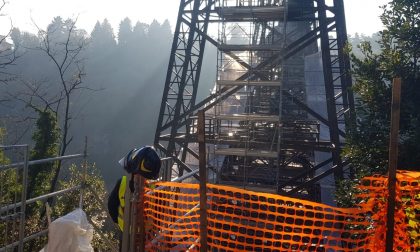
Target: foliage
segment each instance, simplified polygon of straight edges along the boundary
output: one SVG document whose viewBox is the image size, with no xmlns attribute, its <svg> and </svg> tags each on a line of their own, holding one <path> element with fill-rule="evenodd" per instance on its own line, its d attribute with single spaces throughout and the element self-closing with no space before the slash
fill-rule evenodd
<svg viewBox="0 0 420 252">
<path fill-rule="evenodd" d="M 0 170 L 0 179 L 1 183 L 0 190 L 0 205 L 4 206 L 15 203 L 15 198 L 20 196 L 20 192 L 22 191 L 22 187 L 17 183 L 21 178 L 18 173 L 16 169 L 9 169 L 5 170 Z M 16 228 L 13 234 L 13 222 L 0 221 L 0 244 L 10 243 L 12 241 L 13 237 L 17 237 Z M 0 166 L 5 165 L 10 163 L 10 161 L 5 154 L 3 149 L 0 148 Z M 0 128 L 0 145 L 2 145 L 6 132 L 4 128 Z M 12 213 L 10 212 L 6 213 L 2 213 L 2 216 Z"/>
<path fill-rule="evenodd" d="M 59 151 L 60 131 L 58 125 L 56 114 L 48 108 L 44 110 L 35 109 L 39 116 L 36 123 L 36 130 L 33 134 L 33 138 L 35 145 L 31 151 L 30 160 L 37 160 L 57 156 Z M 52 178 L 56 168 L 55 163 L 47 163 L 43 164 L 31 166 L 28 172 L 28 198 L 35 197 L 47 193 L 50 188 Z"/>
<path fill-rule="evenodd" d="M 35 145 L 31 153 L 31 160 L 41 159 L 53 156 L 57 156 L 58 152 L 59 132 L 55 113 L 47 109 L 43 110 L 38 109 L 39 117 L 37 121 L 37 130 L 33 133 L 33 138 Z M 96 227 L 102 230 L 105 220 L 107 216 L 105 211 L 99 207 L 104 202 L 98 202 L 98 199 L 104 199 L 106 194 L 103 180 L 98 174 L 98 170 L 94 167 L 86 167 L 89 171 L 86 176 L 86 184 L 91 186 L 83 191 L 84 197 L 84 209 Z M 32 166 L 29 173 L 28 194 L 32 197 L 39 196 L 48 192 L 53 171 L 56 167 L 52 164 L 41 164 L 43 165 Z M 21 176 L 17 173 L 17 169 L 8 169 L 10 170 L 0 172 L 1 185 L 8 189 L 1 191 L 1 200 L 2 204 L 11 204 L 16 195 L 20 196 L 21 188 Z M 38 232 L 46 228 L 44 208 L 42 202 L 37 202 L 40 204 L 34 207 L 28 206 L 29 210 L 26 215 L 25 230 L 26 235 Z M 64 215 L 71 211 L 78 205 L 80 192 L 77 191 L 60 197 L 54 209 L 54 218 Z M 83 172 L 73 164 L 70 168 L 70 173 L 69 180 L 60 182 L 62 189 L 71 187 L 82 184 Z M 0 224 L 0 238 L 1 244 L 6 244 L 4 238 L 8 237 L 8 243 L 17 240 L 17 229 L 15 229 L 15 233 L 11 235 L 11 228 L 12 222 Z M 30 251 L 38 251 L 47 243 L 47 237 L 42 237 L 25 244 L 25 250 Z M 97 232 L 95 232 L 93 245 L 96 250 L 106 250 L 107 248 L 105 244 Z M 5 165 L 8 161 L 3 152 L 0 149 L 0 163 Z M 110 230 L 109 232 L 103 232 L 103 236 L 108 237 L 112 241 L 113 234 Z M 0 129 L 0 141 L 5 134 L 3 129 Z M 88 188 L 93 188 L 97 197 L 94 197 L 93 191 Z"/>
<path fill-rule="evenodd" d="M 30 154 L 30 160 L 38 160 L 47 158 L 57 156 L 59 150 L 60 132 L 58 125 L 56 114 L 47 107 L 42 110 L 36 107 L 32 107 L 38 114 L 38 118 L 36 122 L 36 129 L 33 134 L 32 138 L 35 144 Z M 50 190 L 52 178 L 57 167 L 55 163 L 44 163 L 42 164 L 30 166 L 28 172 L 27 195 L 27 199 L 33 198 L 48 193 Z M 27 206 L 26 217 L 26 232 L 33 233 L 41 231 L 44 226 L 42 221 L 44 218 L 44 202 L 39 201 Z M 46 238 L 39 239 L 33 240 L 28 244 L 26 244 L 26 249 L 32 251 L 35 249 L 39 250 L 46 242 Z"/>
<path fill-rule="evenodd" d="M 70 116 L 71 120 L 68 140 L 73 139 L 69 148 L 73 151 L 77 150 L 79 146 L 83 146 L 84 136 L 89 136 L 89 146 L 102 146 L 98 148 L 92 148 L 90 153 L 93 160 L 98 161 L 98 166 L 107 171 L 103 176 L 110 181 L 114 181 L 115 176 L 122 175 L 121 170 L 113 169 L 118 159 L 129 149 L 139 145 L 150 144 L 153 140 L 153 133 L 155 129 L 165 80 L 173 34 L 168 21 L 148 23 L 131 19 L 132 28 L 120 31 L 118 27 L 111 27 L 108 21 L 103 20 L 89 33 L 79 30 L 75 39 L 86 39 L 85 49 L 80 53 L 80 57 L 85 63 L 83 82 L 92 92 L 79 89 L 70 103 L 71 107 Z M 59 77 L 52 61 L 46 57 L 43 51 L 31 49 L 40 47 L 41 39 L 40 34 L 32 34 L 15 29 L 12 37 L 13 43 L 22 55 L 15 64 L 14 69 L 25 82 L 15 81 L 7 87 L 0 85 L 0 97 L 9 94 L 20 94 L 18 98 L 23 98 L 23 86 L 27 86 L 37 90 L 39 94 L 47 94 L 47 98 L 59 98 L 61 93 L 58 89 Z M 9 133 L 7 138 L 13 142 L 30 142 L 34 123 L 32 119 L 38 117 L 34 112 L 14 96 L 7 96 L 9 102 L 4 106 L 0 106 L 0 114 L 8 118 L 6 124 Z M 198 96 L 202 93 L 207 96 L 211 87 L 214 83 L 215 60 L 216 54 L 215 47 L 208 45 L 206 49 L 203 65 L 203 69 L 211 69 L 202 72 L 201 77 L 203 81 L 202 91 L 198 90 Z M 122 38 L 127 42 L 123 45 L 118 45 L 117 35 L 125 33 Z M 43 108 L 43 102 L 38 99 L 33 99 L 35 107 Z M 54 19 L 51 23 L 65 24 L 66 17 L 60 19 Z M 61 40 L 58 44 L 51 41 L 50 45 L 55 48 L 63 44 Z M 61 128 L 63 129 L 63 119 L 58 115 Z M 58 34 L 50 38 L 59 38 Z M 132 138 L 135 131 L 136 137 Z M 65 103 L 61 102 L 61 108 Z"/>
<path fill-rule="evenodd" d="M 348 157 L 356 171 L 356 180 L 348 182 L 350 183 L 357 182 L 357 178 L 376 173 L 384 174 L 387 170 L 388 161 L 388 153 L 392 81 L 394 77 L 402 77 L 401 119 L 400 123 L 399 156 L 398 168 L 407 170 L 420 169 L 420 131 L 420 114 L 417 110 L 420 106 L 420 73 L 419 68 L 420 36 L 419 1 L 394 0 L 384 7 L 381 19 L 385 26 L 385 30 L 380 33 L 379 45 L 382 51 L 374 53 L 370 42 L 362 42 L 359 47 L 363 55 L 361 59 L 352 54 L 352 58 L 355 81 L 354 88 L 356 95 L 356 109 L 357 121 L 355 127 L 348 129 L 347 143 L 343 154 Z M 337 195 L 338 202 L 344 202 L 349 200 L 344 187 Z"/>
<path fill-rule="evenodd" d="M 349 35 L 348 40 L 349 45 L 351 45 L 352 52 L 356 58 L 360 59 L 364 57 L 363 53 L 362 52 L 361 45 L 366 42 L 369 42 L 370 45 L 373 53 L 380 53 L 381 49 L 379 44 L 378 43 L 381 37 L 379 32 L 376 32 L 369 36 L 362 34 L 355 33 L 354 35 Z"/>
<path fill-rule="evenodd" d="M 38 34 L 40 41 L 40 45 L 37 49 L 44 53 L 44 56 L 50 60 L 58 78 L 56 80 L 58 84 L 54 87 L 56 94 L 47 100 L 46 106 L 50 108 L 55 107 L 53 110 L 59 118 L 61 125 L 61 131 L 60 155 L 64 155 L 72 139 L 69 132 L 72 109 L 72 105 L 74 97 L 80 90 L 87 89 L 83 83 L 84 77 L 86 74 L 84 68 L 84 61 L 82 54 L 85 48 L 86 40 L 84 31 L 77 29 L 76 24 L 77 20 L 68 19 L 64 20 L 60 17 L 56 17 L 46 30 L 39 29 Z M 43 99 L 42 94 L 39 98 Z"/>
<path fill-rule="evenodd" d="M 420 134 L 419 130 L 420 124 L 420 113 L 417 112 L 420 105 L 420 71 L 419 67 L 420 45 L 420 1 L 394 0 L 385 8 L 381 19 L 387 28 L 383 33 L 383 53 L 388 56 L 386 61 L 383 61 L 383 67 L 388 73 L 402 78 L 402 95 L 400 131 L 400 142 L 399 168 L 408 170 L 419 169 L 420 165 Z"/>
<path fill-rule="evenodd" d="M 62 132 L 53 135 L 60 137 L 58 155 L 64 156 L 72 140 L 70 129 L 70 122 L 72 118 L 73 108 L 73 103 L 76 95 L 82 90 L 87 88 L 84 84 L 84 78 L 85 74 L 84 65 L 84 60 L 82 56 L 86 43 L 86 35 L 84 31 L 77 29 L 76 24 L 77 20 L 68 19 L 64 20 L 60 17 L 55 17 L 51 24 L 44 30 L 38 28 L 38 35 L 40 44 L 37 48 L 49 62 L 54 70 L 56 78 L 55 85 L 50 89 L 52 94 L 47 94 L 39 93 L 36 88 L 26 102 L 29 106 L 34 107 L 32 100 L 36 98 L 44 103 L 45 108 L 53 111 L 60 123 L 60 127 L 55 126 Z M 51 169 L 52 177 L 49 187 L 49 193 L 55 190 L 60 173 L 61 167 L 61 161 L 58 161 L 55 169 Z M 45 180 L 40 183 L 49 183 Z M 57 146 L 55 142 L 53 146 Z"/>
<path fill-rule="evenodd" d="M 118 45 L 121 47 L 126 47 L 131 41 L 132 43 L 132 30 L 133 30 L 132 26 L 131 21 L 129 18 L 125 18 L 120 24 L 119 26 L 118 39 Z"/>
<path fill-rule="evenodd" d="M 0 205 L 6 205 L 12 203 L 17 195 L 21 192 L 22 188 L 20 184 L 16 184 L 21 178 L 18 173 L 16 169 L 9 169 L 0 171 L 1 190 L 0 191 Z M 4 153 L 3 149 L 0 149 L 0 165 L 5 165 L 10 163 L 9 159 Z M 0 128 L 0 145 L 3 145 L 3 140 L 6 134 L 5 128 Z"/>
<path fill-rule="evenodd" d="M 8 161 L 4 153 L 3 149 L 0 149 L 0 164 L 3 165 L 7 163 L 8 163 Z M 0 127 L 0 144 L 3 144 L 4 140 L 3 141 L 5 134 L 5 129 Z"/>
<path fill-rule="evenodd" d="M 387 153 L 389 131 L 390 109 L 391 99 L 390 101 L 391 90 L 389 86 L 389 80 L 391 77 L 382 71 L 381 62 L 386 59 L 379 55 L 373 54 L 369 43 L 362 43 L 361 48 L 364 55 L 364 59 L 358 59 L 353 56 L 353 62 L 356 67 L 356 82 L 354 86 L 354 91 L 358 94 L 356 100 L 357 129 L 349 129 L 348 139 L 346 139 L 347 143 L 344 154 L 350 158 L 354 167 L 356 167 L 360 176 L 366 175 L 372 173 L 384 173 L 387 166 Z M 373 141 L 366 141 L 368 139 Z"/>
<path fill-rule="evenodd" d="M 85 163 L 79 167 L 73 164 L 69 167 L 68 177 L 60 181 L 59 190 L 66 189 L 82 185 L 88 185 L 82 190 L 83 198 L 83 209 L 86 213 L 89 221 L 95 228 L 92 245 L 96 251 L 109 251 L 108 241 L 116 247 L 117 242 L 114 238 L 117 229 L 110 225 L 110 227 L 106 226 L 107 215 L 106 211 L 102 208 L 103 202 L 99 201 L 105 198 L 106 194 L 104 182 L 97 169 L 94 165 L 89 165 Z M 56 201 L 52 208 L 51 219 L 52 221 L 69 213 L 79 206 L 81 191 L 78 189 L 62 195 L 58 196 Z M 43 210 L 44 208 L 39 207 L 28 216 L 25 223 L 25 233 L 29 234 L 38 232 L 47 228 L 47 222 Z M 29 243 L 25 244 L 25 251 L 38 251 L 44 247 L 48 240 L 46 236 L 33 240 Z M 102 237 L 105 237 L 106 243 Z"/>
<path fill-rule="evenodd" d="M 356 180 L 340 180 L 338 186 L 335 192 L 336 196 L 336 202 L 338 206 L 345 208 L 349 208 L 354 207 L 356 202 L 355 201 L 356 198 L 358 193 L 360 193 L 360 190 L 354 185 L 358 183 L 358 181 Z"/>
<path fill-rule="evenodd" d="M 110 24 L 107 19 L 103 19 L 105 20 L 101 23 L 98 21 L 95 25 L 94 29 L 91 33 L 90 44 L 90 49 L 92 50 L 92 54 L 105 55 L 107 51 L 108 52 L 113 49 L 115 49 L 116 45 L 115 35 L 113 34 L 113 30 Z"/>
<path fill-rule="evenodd" d="M 407 230 L 411 240 L 415 247 L 420 248 L 420 218 L 419 220 L 420 212 L 420 205 L 419 203 L 415 204 L 411 204 L 409 205 L 410 202 L 420 202 L 420 194 L 416 194 L 415 196 L 414 194 L 414 199 L 410 198 L 402 198 L 402 201 L 405 206 L 404 207 L 408 225 L 408 230 Z"/>
<path fill-rule="evenodd" d="M 69 134 L 74 136 L 72 146 L 81 146 L 82 136 L 89 135 L 89 146 L 101 146 L 92 149 L 91 158 L 100 162 L 102 170 L 107 171 L 104 175 L 114 182 L 115 175 L 120 175 L 121 169 L 110 169 L 114 162 L 131 147 L 152 141 L 153 133 L 156 122 L 165 75 L 164 74 L 168 60 L 172 36 L 168 20 L 160 24 L 155 21 L 151 25 L 140 22 L 133 22 L 134 27 L 122 31 L 116 30 L 115 34 L 124 34 L 125 45 L 118 46 L 113 30 L 108 21 L 104 20 L 89 37 L 83 30 L 76 29 L 76 33 L 71 38 L 71 43 L 84 42 L 87 50 L 81 50 L 78 60 L 86 60 L 86 68 L 79 68 L 89 73 L 88 77 L 83 75 L 84 83 L 89 83 L 89 88 L 96 90 L 105 90 L 92 96 L 89 92 L 77 92 L 70 104 L 72 125 Z M 32 101 L 33 108 L 56 110 L 58 105 L 63 108 L 62 93 L 59 89 L 60 77 L 51 58 L 46 57 L 45 51 L 33 49 L 45 49 L 45 35 L 49 35 L 50 52 L 57 56 L 57 60 L 64 58 L 59 47 L 65 45 L 65 34 L 72 25 L 64 18 L 56 17 L 47 28 L 36 34 L 21 31 L 17 28 L 13 29 L 11 36 L 14 50 L 21 56 L 15 63 L 14 73 L 20 76 L 20 80 L 15 80 L 7 86 L 0 85 L 0 100 L 7 95 L 7 106 L 0 106 L 0 114 L 11 119 L 6 124 L 8 131 L 8 141 L 30 143 L 35 120 L 40 117 L 36 110 L 27 108 L 23 102 L 23 98 Z M 45 227 L 45 223 L 39 224 L 43 207 L 34 212 L 33 216 L 28 220 L 27 227 L 28 234 Z M 70 67 L 64 77 L 68 80 L 77 80 L 78 74 L 72 74 L 71 70 L 80 70 L 76 67 Z M 55 146 L 50 142 L 51 149 L 43 149 L 46 158 Z M 40 179 L 41 190 L 49 187 L 48 183 L 42 183 Z M 139 108 L 153 108 L 149 110 L 141 109 L 141 116 L 136 116 Z M 59 124 L 64 125 L 60 115 L 61 109 L 58 120 Z M 213 72 L 208 82 L 212 85 Z M 41 193 L 30 190 L 32 194 L 37 195 Z M 30 100 L 25 94 L 31 95 L 34 99 Z M 36 98 L 33 96 L 34 92 L 40 95 Z M 35 147 L 40 153 L 42 148 Z M 47 103 L 40 98 L 47 98 Z M 138 136 L 133 139 L 133 132 Z M 78 203 L 71 203 L 71 208 Z M 77 147 L 72 147 L 73 152 Z"/>
<path fill-rule="evenodd" d="M 60 131 L 58 126 L 56 114 L 48 108 L 44 110 L 36 109 L 39 115 L 36 125 L 38 129 L 33 133 L 33 138 L 35 145 L 31 153 L 31 159 L 34 160 L 57 156 L 59 152 Z M 82 184 L 84 177 L 86 184 L 92 186 L 100 199 L 105 198 L 104 180 L 98 174 L 98 170 L 93 166 L 88 168 L 86 164 L 80 168 L 73 165 L 69 168 L 69 177 L 68 181 L 60 181 L 60 189 L 70 188 Z M 28 195 L 37 196 L 47 193 L 51 190 L 51 183 L 57 166 L 53 163 L 32 166 L 29 173 Z M 101 202 L 98 203 L 91 190 L 83 190 L 83 196 L 85 204 L 84 210 L 90 218 L 98 227 L 102 228 L 106 217 L 106 212 L 97 207 Z M 54 208 L 55 217 L 62 216 L 72 211 L 79 203 L 79 191 L 75 191 L 60 197 Z M 42 221 L 44 214 L 42 204 L 31 210 L 27 220 L 27 230 L 33 231 L 39 231 L 43 225 Z M 33 250 L 40 250 L 47 240 L 44 238 L 33 241 L 28 249 Z M 97 233 L 95 233 L 94 244 L 95 248 L 103 249 L 105 248 Z M 81 170 L 88 169 L 90 172 L 85 176 Z"/>
<path fill-rule="evenodd" d="M 83 210 L 86 212 L 88 219 L 95 228 L 95 230 L 92 245 L 96 251 L 108 251 L 109 248 L 101 236 L 101 235 L 113 243 L 115 247 L 118 247 L 114 238 L 117 230 L 114 225 L 106 226 L 106 222 L 109 218 L 105 209 L 103 200 L 106 196 L 105 184 L 95 165 L 89 165 L 85 162 L 80 168 L 73 164 L 69 169 L 69 176 L 68 180 L 60 181 L 60 189 L 70 188 L 79 185 L 84 184 L 85 186 L 82 192 L 83 194 Z M 58 197 L 56 205 L 54 207 L 54 216 L 62 216 L 72 211 L 79 206 L 80 199 L 80 195 L 79 191 L 73 191 L 74 192 Z"/>
</svg>

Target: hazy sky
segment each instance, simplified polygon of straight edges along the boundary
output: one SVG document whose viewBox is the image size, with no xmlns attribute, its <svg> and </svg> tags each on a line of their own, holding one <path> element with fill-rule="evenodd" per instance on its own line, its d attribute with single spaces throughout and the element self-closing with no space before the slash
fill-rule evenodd
<svg viewBox="0 0 420 252">
<path fill-rule="evenodd" d="M 175 26 L 179 4 L 179 0 L 121 0 L 117 1 L 101 0 L 5 0 L 8 2 L 2 11 L 5 16 L 0 17 L 0 34 L 4 34 L 10 26 L 9 18 L 13 21 L 13 25 L 21 30 L 34 32 L 36 30 L 31 19 L 34 20 L 39 27 L 44 28 L 48 25 L 55 16 L 60 16 L 66 18 L 79 16 L 78 27 L 83 28 L 90 32 L 98 19 L 101 21 L 106 18 L 110 21 L 116 31 L 119 23 L 124 17 L 129 17 L 133 23 L 138 21 L 149 23 L 154 19 L 162 23 L 167 18 L 173 27 Z M 344 0 L 346 9 L 347 29 L 350 34 L 357 32 L 369 35 L 374 32 L 380 30 L 382 26 L 378 16 L 381 12 L 378 6 L 386 3 L 390 0 Z"/>
</svg>

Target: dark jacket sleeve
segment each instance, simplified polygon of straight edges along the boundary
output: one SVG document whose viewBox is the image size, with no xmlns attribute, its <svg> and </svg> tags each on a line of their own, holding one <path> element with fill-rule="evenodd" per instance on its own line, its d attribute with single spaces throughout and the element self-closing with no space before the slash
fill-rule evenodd
<svg viewBox="0 0 420 252">
<path fill-rule="evenodd" d="M 117 223 L 118 223 L 118 209 L 120 204 L 119 199 L 119 188 L 121 183 L 121 179 L 119 179 L 110 194 L 108 198 L 108 210 L 109 214 L 114 222 Z"/>
</svg>

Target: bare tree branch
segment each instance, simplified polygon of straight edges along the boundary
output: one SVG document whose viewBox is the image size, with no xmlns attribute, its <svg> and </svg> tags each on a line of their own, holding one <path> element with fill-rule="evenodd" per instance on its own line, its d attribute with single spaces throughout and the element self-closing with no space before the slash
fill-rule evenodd
<svg viewBox="0 0 420 252">
<path fill-rule="evenodd" d="M 0 37 L 0 45 L 4 45 L 4 49 L 0 50 L 0 69 L 5 69 L 9 66 L 14 64 L 14 63 L 18 57 L 16 54 L 16 50 L 13 49 L 11 45 L 9 47 L 6 40 L 11 34 L 13 30 L 13 23 L 11 19 L 9 19 L 10 21 L 10 28 L 8 32 L 5 36 Z M 0 83 L 6 84 L 8 82 L 14 79 L 14 75 L 6 71 L 1 71 L 0 74 Z M 0 11 L 3 9 L 6 4 L 5 0 L 2 0 L 0 7 Z"/>
<path fill-rule="evenodd" d="M 21 79 L 20 83 L 26 90 L 13 94 L 8 94 L 9 96 L 16 100 L 23 102 L 25 106 L 29 107 L 36 110 L 40 107 L 54 111 L 53 107 L 60 102 L 64 98 L 55 95 L 48 97 L 48 89 L 42 90 L 42 86 L 44 82 L 39 83 L 26 81 Z"/>
<path fill-rule="evenodd" d="M 47 60 L 57 77 L 52 78 L 48 80 L 36 81 L 29 81 L 21 80 L 17 81 L 21 88 L 13 94 L 6 94 L 9 96 L 1 100 L 11 100 L 18 101 L 18 106 L 25 105 L 21 110 L 39 111 L 50 110 L 57 116 L 60 127 L 61 133 L 59 155 L 65 155 L 69 145 L 73 143 L 73 138 L 70 133 L 71 123 L 74 119 L 73 114 L 77 115 L 79 111 L 74 111 L 72 105 L 77 97 L 85 91 L 100 91 L 101 89 L 95 90 L 84 83 L 86 75 L 84 64 L 84 57 L 83 53 L 86 46 L 86 39 L 83 34 L 79 32 L 76 26 L 77 18 L 74 20 L 63 20 L 57 17 L 47 29 L 42 29 L 32 20 L 33 23 L 38 30 L 37 36 L 38 44 L 32 46 L 27 50 L 36 50 L 42 54 Z M 59 162 L 51 183 L 50 191 L 54 191 L 59 177 L 61 166 Z M 23 122 L 34 119 L 30 116 L 25 115 Z"/>
<path fill-rule="evenodd" d="M 10 28 L 8 32 L 5 36 L 1 36 L 0 39 L 0 69 L 2 69 L 2 71 L 0 71 L 0 83 L 5 84 L 13 80 L 16 76 L 4 70 L 9 66 L 14 65 L 14 63 L 18 57 L 16 54 L 16 50 L 6 41 L 10 36 L 12 34 L 13 28 L 13 23 L 11 19 L 9 19 L 10 21 Z M 0 13 L 6 5 L 7 4 L 5 0 L 2 0 L 0 6 Z"/>
<path fill-rule="evenodd" d="M 1 3 L 0 8 L 0 12 L 6 4 L 5 0 L 2 0 Z"/>
<path fill-rule="evenodd" d="M 86 74 L 84 68 L 84 62 L 81 55 L 86 45 L 84 37 L 78 37 L 78 31 L 76 28 L 77 17 L 75 20 L 58 20 L 45 31 L 41 29 L 35 24 L 38 29 L 38 35 L 40 40 L 40 45 L 38 49 L 44 53 L 52 63 L 58 75 L 60 90 L 53 100 L 43 100 L 39 97 L 44 103 L 49 105 L 60 120 L 62 136 L 60 150 L 60 155 L 65 155 L 67 148 L 73 142 L 73 137 L 69 135 L 71 126 L 72 115 L 71 104 L 76 92 L 89 89 L 83 85 L 84 78 Z M 54 191 L 59 175 L 61 164 L 59 163 L 58 168 L 54 176 L 51 186 L 51 191 Z M 33 93 L 35 98 L 40 95 L 39 91 Z"/>
</svg>

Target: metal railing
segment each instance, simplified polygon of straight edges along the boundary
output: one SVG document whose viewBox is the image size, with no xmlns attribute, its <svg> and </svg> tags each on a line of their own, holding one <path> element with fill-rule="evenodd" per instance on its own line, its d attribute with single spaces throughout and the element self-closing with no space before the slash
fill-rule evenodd
<svg viewBox="0 0 420 252">
<path fill-rule="evenodd" d="M 79 185 L 50 193 L 33 198 L 27 200 L 28 176 L 28 171 L 31 166 L 41 164 L 51 163 L 57 161 L 70 160 L 80 158 L 86 158 L 87 154 L 85 149 L 84 154 L 78 154 L 62 156 L 37 160 L 33 160 L 29 161 L 29 147 L 27 144 L 21 145 L 0 146 L 0 152 L 3 152 L 7 150 L 19 150 L 24 153 L 16 156 L 22 156 L 23 161 L 0 165 L 0 173 L 13 172 L 16 174 L 16 181 L 11 181 L 16 183 L 16 188 L 20 188 L 20 198 L 16 197 L 17 192 L 14 192 L 15 196 L 11 202 L 2 202 L 7 200 L 6 196 L 2 194 L 4 189 L 3 186 L 7 181 L 1 181 L 0 200 L 0 220 L 2 225 L 0 228 L 5 228 L 2 232 L 4 236 L 3 240 L 5 244 L 0 244 L 0 252 L 4 251 L 13 250 L 17 247 L 19 252 L 23 252 L 24 244 L 25 243 L 48 233 L 48 229 L 43 230 L 34 234 L 31 234 L 25 237 L 26 213 L 27 204 L 32 204 L 40 201 L 44 201 L 50 198 L 66 194 L 73 191 L 82 189 L 82 185 Z M 11 243 L 7 242 L 7 238 L 16 239 L 16 233 L 18 240 Z M 8 226 L 16 227 L 17 223 L 19 227 L 18 231 L 14 228 L 9 231 Z M 81 196 L 80 205 L 82 202 L 82 193 Z M 6 180 L 10 179 L 10 175 Z"/>
<path fill-rule="evenodd" d="M 68 194 L 69 193 L 75 191 L 80 190 L 80 207 L 82 207 L 83 201 L 82 196 L 83 190 L 90 190 L 98 202 L 104 203 L 104 200 L 99 198 L 94 189 L 84 185 L 83 178 L 81 184 L 29 199 L 27 199 L 28 177 L 28 171 L 32 165 L 36 165 L 49 163 L 57 161 L 70 160 L 81 158 L 86 159 L 87 155 L 86 151 L 82 154 L 75 154 L 55 157 L 38 160 L 28 160 L 29 154 L 29 149 L 28 145 L 15 145 L 11 146 L 0 146 L 0 150 L 9 150 L 16 149 L 23 150 L 23 161 L 18 161 L 7 164 L 0 165 L 0 173 L 15 169 L 14 170 L 22 176 L 19 184 L 22 184 L 21 194 L 18 200 L 4 204 L 6 202 L 0 202 L 0 223 L 14 222 L 18 219 L 19 228 L 18 232 L 12 231 L 10 236 L 12 241 L 4 244 L 0 244 L 0 252 L 13 251 L 17 248 L 19 252 L 23 251 L 25 243 L 43 236 L 48 236 L 48 228 L 45 229 L 32 234 L 25 234 L 25 224 L 27 220 L 25 214 L 27 205 L 37 202 L 44 202 L 50 198 Z M 179 177 L 171 179 L 174 182 L 180 182 L 193 176 L 198 173 L 198 169 Z M 170 157 L 161 159 L 162 163 L 163 173 L 173 165 L 173 161 Z M 111 242 L 99 232 L 99 234 L 112 251 L 118 251 L 114 244 Z M 98 204 L 102 211 L 106 211 L 106 206 L 103 204 Z M 96 230 L 98 231 L 100 227 L 93 225 Z M 135 201 L 134 197 L 130 198 Z M 4 235 L 8 235 L 6 231 Z M 1 189 L 0 191 L 0 198 L 1 196 Z"/>
</svg>

